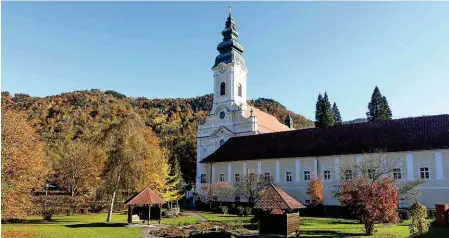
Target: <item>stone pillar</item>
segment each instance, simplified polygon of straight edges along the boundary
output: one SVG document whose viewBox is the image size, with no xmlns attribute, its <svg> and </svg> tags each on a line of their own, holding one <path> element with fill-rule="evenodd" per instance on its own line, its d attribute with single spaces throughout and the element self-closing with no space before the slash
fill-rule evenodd
<svg viewBox="0 0 449 238">
<path fill-rule="evenodd" d="M 232 167 L 231 163 L 228 163 L 228 182 L 231 183 L 232 179 Z"/>
<path fill-rule="evenodd" d="M 442 152 L 435 152 L 435 156 L 436 170 L 436 180 L 444 180 L 443 165 L 443 161 Z"/>
<path fill-rule="evenodd" d="M 280 182 L 280 160 L 276 160 L 276 172 L 275 170 L 276 174 L 276 182 Z"/>
<path fill-rule="evenodd" d="M 412 153 L 408 153 L 406 154 L 407 166 L 407 179 L 409 180 L 413 180 L 414 178 L 414 168 L 413 157 Z"/>
<path fill-rule="evenodd" d="M 300 160 L 298 159 L 296 159 L 295 164 L 295 182 L 299 182 L 300 180 Z"/>
<path fill-rule="evenodd" d="M 244 176 L 245 175 L 247 174 L 247 163 L 245 162 L 242 163 L 243 171 L 242 170 Z"/>
<path fill-rule="evenodd" d="M 261 168 L 261 161 L 258 161 L 257 164 L 257 174 L 260 175 L 262 173 Z"/>
</svg>

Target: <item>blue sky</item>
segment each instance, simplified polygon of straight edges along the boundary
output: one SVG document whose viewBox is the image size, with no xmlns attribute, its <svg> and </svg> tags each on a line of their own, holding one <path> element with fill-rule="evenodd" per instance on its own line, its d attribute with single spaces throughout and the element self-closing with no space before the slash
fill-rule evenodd
<svg viewBox="0 0 449 238">
<path fill-rule="evenodd" d="M 294 111 L 313 120 L 317 94 L 327 91 L 332 102 L 337 102 L 344 120 L 364 117 L 372 91 L 376 85 L 388 99 L 394 118 L 449 113 L 449 2 L 232 2 L 233 12 L 248 68 L 248 98 L 264 97 L 275 99 Z M 217 55 L 216 46 L 221 40 L 229 2 L 2 2 L 2 89 L 14 93 L 21 92 L 36 96 L 47 96 L 69 91 L 95 88 L 116 90 L 129 96 L 144 96 L 148 98 L 193 97 L 212 92 L 213 79 L 211 68 Z"/>
</svg>

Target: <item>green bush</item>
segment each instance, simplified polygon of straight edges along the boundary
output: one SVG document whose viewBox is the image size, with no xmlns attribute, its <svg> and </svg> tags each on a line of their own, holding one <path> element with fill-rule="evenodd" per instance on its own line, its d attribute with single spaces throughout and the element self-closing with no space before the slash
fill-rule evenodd
<svg viewBox="0 0 449 238">
<path fill-rule="evenodd" d="M 427 233 L 429 228 L 429 224 L 427 220 L 426 221 L 427 215 L 427 211 L 426 207 L 421 204 L 416 202 L 410 208 L 410 215 L 412 220 L 410 228 L 410 233 L 411 237 L 424 237 L 426 233 Z"/>
<path fill-rule="evenodd" d="M 244 211 L 244 215 L 247 216 L 251 215 L 252 213 L 252 208 L 250 207 L 246 207 Z"/>
<path fill-rule="evenodd" d="M 233 202 L 230 206 L 229 212 L 231 213 L 235 213 L 236 208 L 236 204 L 234 203 Z"/>
<path fill-rule="evenodd" d="M 227 206 L 219 206 L 219 209 L 220 213 L 227 214 L 228 213 L 228 209 Z"/>
<path fill-rule="evenodd" d="M 239 206 L 236 208 L 237 212 L 238 217 L 239 216 L 243 216 L 245 212 L 245 208 L 243 206 Z"/>
</svg>

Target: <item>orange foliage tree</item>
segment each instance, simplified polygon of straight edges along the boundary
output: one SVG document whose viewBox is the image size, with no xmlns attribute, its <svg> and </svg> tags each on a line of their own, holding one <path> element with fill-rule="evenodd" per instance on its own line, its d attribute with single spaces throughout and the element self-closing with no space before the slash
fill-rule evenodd
<svg viewBox="0 0 449 238">
<path fill-rule="evenodd" d="M 316 206 L 323 203 L 323 185 L 321 179 L 317 176 L 314 175 L 308 185 L 307 192 L 307 194 L 311 196 L 311 202 L 313 206 Z"/>
<path fill-rule="evenodd" d="M 397 223 L 398 219 L 397 209 L 398 197 L 398 190 L 388 177 L 372 182 L 365 178 L 361 177 L 349 181 L 341 180 L 337 186 L 336 196 L 342 204 L 349 207 L 352 212 L 356 215 L 360 222 L 364 224 L 366 235 L 372 235 L 374 231 L 374 227 L 375 223 L 386 222 Z"/>
<path fill-rule="evenodd" d="M 27 212 L 33 207 L 32 200 L 32 192 L 39 188 L 43 188 L 47 172 L 46 158 L 44 149 L 45 145 L 40 139 L 33 129 L 28 123 L 25 117 L 14 111 L 10 110 L 2 110 L 1 123 L 2 123 L 1 132 L 2 139 L 1 156 L 1 192 L 2 220 L 17 219 L 21 219 L 26 218 Z"/>
</svg>

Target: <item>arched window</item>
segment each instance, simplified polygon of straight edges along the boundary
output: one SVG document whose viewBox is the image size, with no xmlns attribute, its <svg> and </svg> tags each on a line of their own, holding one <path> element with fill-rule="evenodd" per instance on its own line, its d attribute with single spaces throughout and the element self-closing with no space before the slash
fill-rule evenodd
<svg viewBox="0 0 449 238">
<path fill-rule="evenodd" d="M 220 140 L 220 146 L 221 146 L 226 142 L 224 140 Z"/>
<path fill-rule="evenodd" d="M 238 96 L 240 96 L 241 98 L 242 94 L 242 87 L 240 83 L 238 86 Z"/>
<path fill-rule="evenodd" d="M 220 96 L 227 94 L 225 92 L 225 85 L 226 87 L 225 82 L 222 82 L 220 85 Z"/>
</svg>

